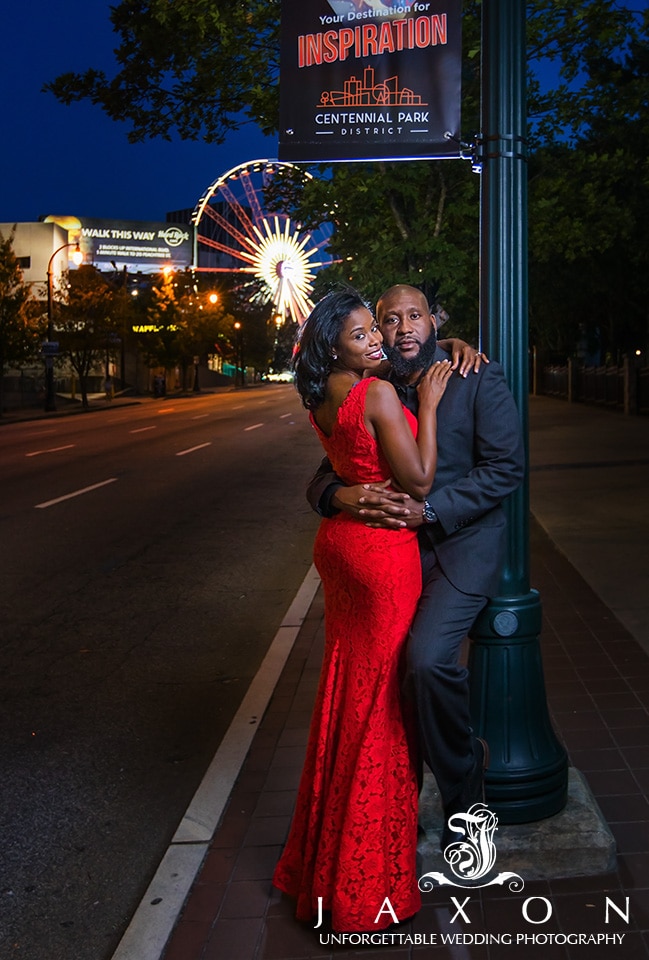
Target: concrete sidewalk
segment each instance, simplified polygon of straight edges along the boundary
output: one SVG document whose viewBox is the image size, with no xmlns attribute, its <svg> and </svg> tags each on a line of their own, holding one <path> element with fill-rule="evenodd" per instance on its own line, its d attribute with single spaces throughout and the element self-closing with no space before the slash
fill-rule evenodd
<svg viewBox="0 0 649 960">
<path fill-rule="evenodd" d="M 227 385 L 201 388 L 198 392 L 187 390 L 170 390 L 160 397 L 147 393 L 136 393 L 131 390 L 119 391 L 108 401 L 105 392 L 87 394 L 88 406 L 83 408 L 80 392 L 73 397 L 69 394 L 57 393 L 56 400 L 56 411 L 45 411 L 42 406 L 19 407 L 3 410 L 0 420 L 0 426 L 37 420 L 47 420 L 99 412 L 127 406 L 135 406 L 145 404 L 161 404 L 241 391 L 234 384 Z M 262 382 L 245 385 L 247 391 L 270 385 Z"/>
<path fill-rule="evenodd" d="M 649 659 L 647 644 L 649 425 L 645 419 L 533 397 L 530 405 L 531 463 L 531 584 L 540 591 L 544 616 L 542 647 L 547 695 L 555 730 L 567 749 L 571 764 L 585 776 L 617 842 L 616 870 L 606 875 L 526 882 L 523 892 L 513 893 L 505 886 L 472 891 L 440 889 L 424 895 L 424 906 L 415 919 L 394 929 L 395 939 L 388 946 L 335 946 L 311 926 L 295 922 L 292 902 L 271 887 L 270 877 L 286 836 L 302 763 L 323 645 L 322 592 L 316 592 L 220 818 L 201 868 L 161 957 L 167 960 L 297 960 L 304 958 L 367 957 L 497 960 L 502 956 L 556 958 L 649 957 Z M 122 955 L 137 960 L 150 956 L 143 942 Z M 425 870 L 444 868 L 440 854 L 439 864 L 424 864 Z M 463 901 L 466 920 L 457 911 Z"/>
<path fill-rule="evenodd" d="M 614 411 L 546 398 L 531 398 L 530 405 L 530 501 L 533 514 L 555 543 L 612 611 L 649 653 L 649 417 L 623 415 Z"/>
</svg>

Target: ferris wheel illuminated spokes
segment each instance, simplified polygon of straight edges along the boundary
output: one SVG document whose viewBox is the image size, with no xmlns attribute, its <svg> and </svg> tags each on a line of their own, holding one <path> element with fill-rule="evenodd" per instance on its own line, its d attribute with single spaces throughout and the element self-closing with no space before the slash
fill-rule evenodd
<svg viewBox="0 0 649 960">
<path fill-rule="evenodd" d="M 298 169 L 291 164 L 264 160 L 257 160 L 239 165 L 218 178 L 208 189 L 195 208 L 191 219 L 197 230 L 198 270 L 246 275 L 262 283 L 256 285 L 256 292 L 261 285 L 266 300 L 271 299 L 277 314 L 301 323 L 313 307 L 310 297 L 316 270 L 333 262 L 326 250 L 330 233 L 325 230 L 316 232 L 304 231 L 286 214 L 264 211 L 264 188 L 275 173 L 285 168 Z"/>
</svg>

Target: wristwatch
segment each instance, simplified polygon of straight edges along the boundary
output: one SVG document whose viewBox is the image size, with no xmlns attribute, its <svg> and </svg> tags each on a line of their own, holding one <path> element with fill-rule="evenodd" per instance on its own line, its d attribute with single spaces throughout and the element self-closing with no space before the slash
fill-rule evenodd
<svg viewBox="0 0 649 960">
<path fill-rule="evenodd" d="M 433 524 L 438 522 L 438 518 L 432 507 L 428 501 L 424 500 L 423 507 L 423 520 L 425 524 Z"/>
</svg>

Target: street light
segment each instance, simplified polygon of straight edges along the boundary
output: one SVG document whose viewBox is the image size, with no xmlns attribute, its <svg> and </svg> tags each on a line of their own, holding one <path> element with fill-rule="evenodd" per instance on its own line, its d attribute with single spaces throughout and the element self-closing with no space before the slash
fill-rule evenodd
<svg viewBox="0 0 649 960">
<path fill-rule="evenodd" d="M 193 360 L 194 369 L 193 392 L 200 393 L 199 374 L 200 355 L 194 355 Z M 216 292 L 212 292 L 207 297 L 207 301 L 211 307 L 215 307 L 219 300 L 219 296 Z M 201 311 L 204 309 L 202 303 L 200 303 L 197 310 Z M 190 306 L 193 301 L 190 300 Z"/>
<path fill-rule="evenodd" d="M 243 334 L 241 322 L 237 321 L 234 324 L 234 328 L 237 333 L 237 366 L 240 371 L 240 379 L 241 387 L 245 388 L 245 376 L 243 356 Z"/>
<path fill-rule="evenodd" d="M 277 312 L 274 317 L 275 331 L 274 345 L 273 366 L 276 372 L 279 372 L 279 337 L 281 329 L 285 321 L 284 314 Z"/>
<path fill-rule="evenodd" d="M 72 257 L 74 263 L 78 266 L 83 261 L 83 255 L 78 242 L 64 244 L 54 251 L 49 260 L 47 268 L 47 315 L 48 319 L 47 334 L 47 341 L 43 346 L 46 368 L 46 388 L 45 411 L 56 411 L 54 383 L 54 358 L 58 351 L 58 343 L 53 341 L 54 332 L 53 313 L 53 272 L 52 267 L 55 257 L 63 250 L 71 246 L 75 247 Z"/>
<path fill-rule="evenodd" d="M 475 730 L 490 744 L 490 761 L 485 780 L 487 804 L 502 824 L 526 823 L 555 815 L 566 805 L 568 794 L 568 765 L 566 751 L 554 733 L 547 708 L 539 638 L 543 619 L 539 592 L 529 587 L 529 497 L 527 480 L 505 503 L 509 521 L 508 545 L 498 596 L 492 597 L 473 627 L 470 665 L 472 710 Z M 525 76 L 525 4 L 517 0 L 487 0 L 482 5 L 481 233 L 480 266 L 481 331 L 489 356 L 504 364 L 525 431 L 528 419 L 527 290 L 527 162 Z"/>
</svg>

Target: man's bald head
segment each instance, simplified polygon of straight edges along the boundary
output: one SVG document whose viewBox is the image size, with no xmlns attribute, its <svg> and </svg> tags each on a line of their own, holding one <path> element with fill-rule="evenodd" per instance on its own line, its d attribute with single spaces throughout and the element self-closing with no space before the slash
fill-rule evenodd
<svg viewBox="0 0 649 960">
<path fill-rule="evenodd" d="M 425 296 L 420 290 L 413 286 L 405 284 L 399 284 L 388 288 L 377 301 L 376 316 L 384 341 L 384 347 L 396 375 L 406 378 L 410 378 L 430 365 L 434 357 L 436 346 L 436 323 Z"/>
</svg>

